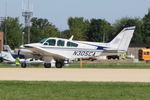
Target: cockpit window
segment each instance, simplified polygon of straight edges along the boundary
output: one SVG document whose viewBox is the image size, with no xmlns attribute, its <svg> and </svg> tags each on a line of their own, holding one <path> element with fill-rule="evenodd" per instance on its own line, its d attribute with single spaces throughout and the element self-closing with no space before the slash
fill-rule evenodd
<svg viewBox="0 0 150 100">
<path fill-rule="evenodd" d="M 47 40 L 44 44 L 44 45 L 55 46 L 56 42 L 56 40 L 54 39 L 51 39 Z"/>
<path fill-rule="evenodd" d="M 65 42 L 64 40 L 58 40 L 57 42 L 57 46 L 64 46 Z"/>
<path fill-rule="evenodd" d="M 78 44 L 71 42 L 67 42 L 67 46 L 70 47 L 78 47 Z"/>
<path fill-rule="evenodd" d="M 41 40 L 40 39 L 39 43 L 43 43 L 49 38 L 45 38 Z"/>
</svg>

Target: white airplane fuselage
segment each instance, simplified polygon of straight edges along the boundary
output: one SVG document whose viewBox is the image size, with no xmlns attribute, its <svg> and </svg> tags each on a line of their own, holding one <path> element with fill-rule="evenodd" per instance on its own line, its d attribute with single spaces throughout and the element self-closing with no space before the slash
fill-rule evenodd
<svg viewBox="0 0 150 100">
<path fill-rule="evenodd" d="M 60 40 L 64 40 L 65 41 L 65 45 L 63 46 L 59 46 L 55 45 L 55 46 L 44 45 L 44 42 L 43 44 L 39 43 L 35 43 L 26 45 L 26 46 L 30 46 L 34 47 L 39 48 L 44 51 L 48 52 L 53 55 L 54 54 L 59 55 L 61 56 L 65 58 L 63 59 L 73 59 L 78 58 L 93 57 L 97 57 L 101 55 L 103 51 L 103 47 L 100 47 L 100 45 L 98 50 L 98 48 L 95 44 L 95 42 L 93 45 L 93 42 L 90 42 L 86 43 L 88 42 L 74 41 L 70 41 L 66 39 L 54 38 L 47 38 L 50 39 L 55 39 L 56 41 Z M 70 42 L 78 44 L 78 47 L 69 47 L 67 46 L 67 42 Z M 57 42 L 56 43 L 57 45 Z"/>
<path fill-rule="evenodd" d="M 112 55 L 122 53 L 127 51 L 129 45 L 133 35 L 135 28 L 136 27 L 126 27 L 128 28 L 124 28 L 111 42 L 107 43 L 92 42 L 82 41 L 75 41 L 71 39 L 53 38 L 46 38 L 42 40 L 38 43 L 26 44 L 25 43 L 24 48 L 30 50 L 32 54 L 41 57 L 50 57 L 58 60 L 59 59 L 73 59 L 77 58 L 94 57 Z M 22 53 L 24 52 L 20 50 L 21 54 Z"/>
</svg>

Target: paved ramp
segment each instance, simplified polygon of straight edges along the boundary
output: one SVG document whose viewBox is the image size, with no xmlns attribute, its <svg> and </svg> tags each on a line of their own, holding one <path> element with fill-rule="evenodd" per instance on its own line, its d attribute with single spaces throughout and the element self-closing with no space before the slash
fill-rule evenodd
<svg viewBox="0 0 150 100">
<path fill-rule="evenodd" d="M 11 80 L 28 81 L 81 81 L 98 82 L 150 82 L 150 69 L 63 69 L 65 68 L 60 69 L 50 68 L 52 69 L 38 68 L 28 68 L 24 69 L 20 68 L 0 68 L 0 80 Z"/>
</svg>

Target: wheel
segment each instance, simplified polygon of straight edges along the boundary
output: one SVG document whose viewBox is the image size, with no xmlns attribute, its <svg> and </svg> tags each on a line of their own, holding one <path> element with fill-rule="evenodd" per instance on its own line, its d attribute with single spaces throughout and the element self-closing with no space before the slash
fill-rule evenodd
<svg viewBox="0 0 150 100">
<path fill-rule="evenodd" d="M 47 68 L 51 68 L 51 63 L 44 63 L 44 67 Z"/>
<path fill-rule="evenodd" d="M 94 59 L 89 59 L 89 61 L 94 61 Z"/>
<path fill-rule="evenodd" d="M 62 68 L 63 67 L 63 63 L 59 62 L 56 62 L 56 68 Z"/>
<path fill-rule="evenodd" d="M 4 62 L 3 61 L 3 58 L 1 56 L 0 58 L 0 63 Z"/>
<path fill-rule="evenodd" d="M 21 63 L 21 67 L 24 68 L 28 67 L 27 66 L 27 64 L 25 63 Z"/>
<path fill-rule="evenodd" d="M 107 59 L 110 60 L 112 58 L 109 56 L 107 56 Z"/>
</svg>

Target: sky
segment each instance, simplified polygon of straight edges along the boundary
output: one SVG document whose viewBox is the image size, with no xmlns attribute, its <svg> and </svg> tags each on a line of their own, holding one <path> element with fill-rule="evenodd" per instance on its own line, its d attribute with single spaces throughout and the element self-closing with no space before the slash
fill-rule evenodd
<svg viewBox="0 0 150 100">
<path fill-rule="evenodd" d="M 127 17 L 136 18 L 134 17 L 142 18 L 148 12 L 148 8 L 150 8 L 150 0 L 29 0 L 30 4 L 30 8 L 33 12 L 33 17 L 44 18 L 48 19 L 52 24 L 56 26 L 59 30 L 63 30 L 68 29 L 67 20 L 70 17 L 84 17 L 85 19 L 89 19 L 89 20 L 93 18 L 101 19 L 105 19 L 106 20 L 112 24 L 117 20 L 123 17 Z M 5 15 L 13 17 L 19 17 L 21 23 L 24 23 L 24 19 L 22 16 L 22 9 L 27 7 L 25 7 L 25 3 L 27 5 L 27 0 L 0 0 L 0 17 L 6 16 Z M 23 1 L 24 3 L 24 7 L 23 6 Z M 6 6 L 7 3 L 7 8 Z"/>
</svg>

